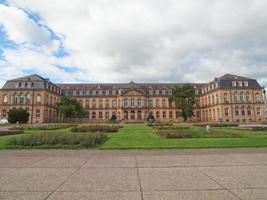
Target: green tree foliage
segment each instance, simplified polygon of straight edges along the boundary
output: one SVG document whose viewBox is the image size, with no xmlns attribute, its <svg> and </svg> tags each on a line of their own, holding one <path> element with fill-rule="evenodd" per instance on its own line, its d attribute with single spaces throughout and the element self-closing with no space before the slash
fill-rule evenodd
<svg viewBox="0 0 267 200">
<path fill-rule="evenodd" d="M 8 115 L 8 119 L 9 123 L 18 123 L 16 122 L 23 123 L 27 123 L 29 119 L 29 115 L 31 115 L 27 112 L 28 111 L 22 108 L 18 108 L 20 109 L 12 108 L 14 109 L 9 110 Z"/>
<path fill-rule="evenodd" d="M 56 109 L 57 113 L 62 115 L 66 118 L 81 118 L 85 117 L 86 113 L 86 112 L 82 105 L 74 98 L 65 97 L 61 99 L 61 101 L 56 104 Z"/>
<path fill-rule="evenodd" d="M 180 116 L 183 117 L 184 121 L 187 121 L 188 118 L 193 116 L 193 109 L 194 105 L 196 102 L 195 91 L 193 87 L 191 85 L 187 84 L 182 87 L 175 87 L 172 92 L 172 96 L 169 99 L 170 102 L 175 102 L 176 107 L 180 110 L 179 113 Z"/>
</svg>

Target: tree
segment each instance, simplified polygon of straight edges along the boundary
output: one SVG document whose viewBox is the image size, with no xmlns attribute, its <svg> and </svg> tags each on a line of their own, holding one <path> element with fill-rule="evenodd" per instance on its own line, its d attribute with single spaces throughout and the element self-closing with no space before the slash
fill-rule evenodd
<svg viewBox="0 0 267 200">
<path fill-rule="evenodd" d="M 62 114 L 65 118 L 81 118 L 85 117 L 86 113 L 85 109 L 83 107 L 75 98 L 65 97 L 61 99 L 61 101 L 56 104 L 56 110 L 58 114 Z"/>
<path fill-rule="evenodd" d="M 154 115 L 151 113 L 150 112 L 148 118 L 147 116 L 147 121 L 152 122 L 156 121 L 155 120 Z"/>
<path fill-rule="evenodd" d="M 191 85 L 187 84 L 182 87 L 175 87 L 172 92 L 172 96 L 169 99 L 170 102 L 175 102 L 176 107 L 179 109 L 180 109 L 179 114 L 182 118 L 183 116 L 184 121 L 187 121 L 187 117 L 188 118 L 193 116 L 193 109 L 195 102 L 196 104 L 195 90 Z"/>
<path fill-rule="evenodd" d="M 23 123 L 27 123 L 29 119 L 29 115 L 30 115 L 27 110 L 23 109 L 24 108 L 20 108 L 18 109 L 14 108 L 10 110 L 9 109 L 8 115 L 8 119 L 9 123 L 18 123 L 16 122 Z"/>
</svg>

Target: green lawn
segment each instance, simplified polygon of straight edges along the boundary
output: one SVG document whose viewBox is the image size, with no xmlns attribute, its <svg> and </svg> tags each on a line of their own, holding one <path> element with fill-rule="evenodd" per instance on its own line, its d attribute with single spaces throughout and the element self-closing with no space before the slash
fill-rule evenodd
<svg viewBox="0 0 267 200">
<path fill-rule="evenodd" d="M 103 144 L 98 148 L 103 149 L 164 149 L 187 148 L 210 148 L 215 147 L 219 148 L 234 147 L 267 147 L 267 131 L 253 131 L 235 130 L 231 128 L 214 128 L 214 130 L 218 131 L 220 130 L 226 132 L 235 132 L 239 133 L 244 137 L 240 138 L 197 138 L 175 139 L 167 139 L 157 135 L 153 133 L 152 128 L 144 125 L 127 125 L 117 133 L 109 134 L 109 139 Z"/>
<path fill-rule="evenodd" d="M 161 149 L 196 148 L 221 148 L 232 147 L 230 148 L 239 147 L 267 147 L 267 131 L 259 131 L 239 130 L 231 128 L 213 128 L 214 131 L 220 131 L 232 133 L 239 133 L 243 138 L 197 138 L 175 139 L 167 139 L 162 137 L 158 135 L 153 132 L 152 128 L 145 125 L 137 124 L 139 125 L 126 125 L 116 133 L 108 133 L 108 140 L 97 148 L 102 149 Z M 37 130 L 25 130 L 25 134 L 36 134 L 44 132 L 60 132 L 63 134 L 70 132 L 70 128 L 65 128 L 58 130 L 51 131 Z M 6 145 L 5 142 L 8 137 L 19 137 L 19 135 L 15 136 L 8 136 L 0 137 L 0 149 L 5 149 Z"/>
</svg>

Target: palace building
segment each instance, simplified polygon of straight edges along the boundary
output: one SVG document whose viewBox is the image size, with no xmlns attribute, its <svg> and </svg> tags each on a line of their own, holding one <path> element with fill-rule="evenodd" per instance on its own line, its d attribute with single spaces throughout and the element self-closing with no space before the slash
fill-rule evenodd
<svg viewBox="0 0 267 200">
<path fill-rule="evenodd" d="M 55 104 L 64 96 L 75 97 L 83 106 L 87 111 L 87 117 L 82 121 L 106 121 L 114 114 L 119 121 L 130 122 L 145 122 L 149 115 L 153 115 L 156 120 L 165 121 L 182 121 L 182 120 L 174 103 L 169 104 L 169 96 L 172 95 L 172 89 L 177 86 L 181 87 L 185 83 L 137 83 L 133 82 L 125 83 L 113 83 L 109 84 L 105 83 L 61 84 L 57 84 L 53 83 L 47 79 L 35 74 L 28 76 L 7 81 L 0 91 L 0 119 L 6 119 L 10 109 L 23 107 L 22 108 L 27 109 L 30 114 L 29 123 L 49 123 L 60 122 L 64 119 L 56 114 Z M 194 116 L 188 121 L 197 122 L 256 122 L 264 120 L 266 116 L 266 98 L 264 90 L 255 79 L 248 78 L 230 74 L 226 74 L 207 83 L 190 83 L 195 89 L 197 100 L 194 111 Z"/>
</svg>

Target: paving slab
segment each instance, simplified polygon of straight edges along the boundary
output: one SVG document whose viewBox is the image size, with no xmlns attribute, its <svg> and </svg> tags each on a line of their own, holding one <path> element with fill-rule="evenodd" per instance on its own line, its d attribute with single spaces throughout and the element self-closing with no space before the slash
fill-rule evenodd
<svg viewBox="0 0 267 200">
<path fill-rule="evenodd" d="M 242 164 L 247 165 L 267 165 L 267 158 L 266 154 L 260 153 L 257 153 L 253 154 L 237 154 L 227 155 L 228 157 L 233 159 L 236 160 Z"/>
<path fill-rule="evenodd" d="M 212 190 L 206 191 L 208 190 L 204 190 L 202 191 L 158 191 L 148 192 L 144 192 L 143 197 L 144 195 L 144 200 L 240 200 L 240 199 L 233 195 L 233 194 L 226 190 Z"/>
<path fill-rule="evenodd" d="M 49 193 L 47 192 L 0 192 L 0 199 L 3 200 L 45 200 Z"/>
<path fill-rule="evenodd" d="M 79 170 L 60 187 L 58 191 L 139 191 L 140 189 L 137 172 L 136 168 L 98 168 L 100 169 L 92 168 L 83 168 Z"/>
<path fill-rule="evenodd" d="M 3 168 L 5 167 L 10 168 L 14 167 L 14 168 L 18 167 L 18 168 L 22 167 L 26 167 L 38 161 L 45 159 L 47 157 L 41 156 L 8 156 L 5 158 L 0 160 L 0 167 Z"/>
<path fill-rule="evenodd" d="M 225 166 L 238 165 L 242 164 L 240 160 L 237 159 L 237 157 L 232 157 L 227 154 L 221 155 L 217 155 L 219 154 L 213 155 L 187 155 L 182 157 L 193 166 Z"/>
<path fill-rule="evenodd" d="M 1 177 L 0 182 L 0 191 L 24 191 L 28 192 L 31 191 L 35 192 L 40 191 L 38 192 L 45 191 L 52 191 L 54 190 L 67 179 L 67 177 L 71 175 L 75 170 L 76 169 L 66 168 L 61 168 L 57 169 L 51 168 L 22 168 L 10 174 Z"/>
<path fill-rule="evenodd" d="M 186 166 L 190 166 L 190 164 L 185 160 L 183 156 L 166 156 L 162 155 L 164 156 L 136 156 L 138 167 L 177 167 Z"/>
<path fill-rule="evenodd" d="M 184 190 L 215 189 L 222 189 L 218 184 L 210 179 L 195 168 L 189 167 L 190 168 L 182 167 L 178 168 L 141 168 L 139 169 L 141 184 L 143 191 L 154 191 L 152 190 L 158 191 L 163 190 L 167 191 L 172 190 Z"/>
<path fill-rule="evenodd" d="M 17 170 L 13 168 L 0 168 L 0 177 L 4 175 L 9 174 Z"/>
<path fill-rule="evenodd" d="M 243 200 L 266 200 L 267 198 L 267 189 L 240 189 L 236 190 L 230 190 L 240 198 Z"/>
<path fill-rule="evenodd" d="M 142 200 L 141 193 L 139 192 L 56 192 L 50 196 L 47 200 Z"/>
<path fill-rule="evenodd" d="M 85 168 L 92 167 L 98 167 L 96 168 L 103 167 L 136 167 L 136 161 L 134 156 L 92 156 L 88 161 L 83 167 Z"/>
<path fill-rule="evenodd" d="M 58 157 L 50 157 L 46 159 L 33 163 L 35 164 L 29 165 L 29 167 L 46 168 L 78 168 L 80 167 L 88 161 L 88 158 L 84 157 L 69 157 L 71 156 L 65 157 L 60 157 L 56 156 Z"/>
<path fill-rule="evenodd" d="M 261 188 L 267 188 L 267 166 L 231 166 L 225 167 L 200 167 L 201 172 L 202 171 L 214 180 L 215 180 L 220 184 L 227 188 L 232 189 L 242 188 L 246 189 Z"/>
</svg>

